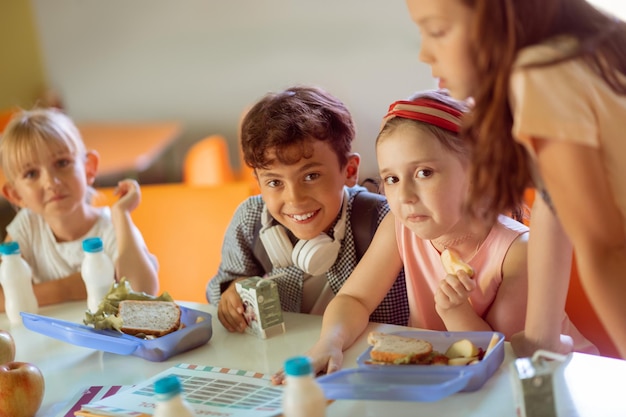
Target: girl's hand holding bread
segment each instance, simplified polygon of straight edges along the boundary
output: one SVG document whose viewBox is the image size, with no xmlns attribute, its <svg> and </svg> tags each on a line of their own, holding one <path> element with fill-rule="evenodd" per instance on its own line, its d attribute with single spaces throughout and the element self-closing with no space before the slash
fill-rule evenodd
<svg viewBox="0 0 626 417">
<path fill-rule="evenodd" d="M 454 309 L 455 308 L 466 304 L 469 305 L 469 295 L 476 287 L 476 283 L 463 271 L 458 273 L 458 275 L 448 275 L 439 283 L 439 287 L 436 292 L 434 297 L 437 310 L 441 315 L 442 311 Z"/>
<path fill-rule="evenodd" d="M 447 275 L 440 283 L 439 287 L 435 294 L 435 302 L 437 310 L 441 315 L 444 312 L 469 303 L 468 298 L 472 290 L 476 289 L 476 284 L 471 278 L 474 273 L 473 268 L 462 260 L 456 252 L 447 248 L 441 254 L 441 259 L 443 267 Z"/>
</svg>

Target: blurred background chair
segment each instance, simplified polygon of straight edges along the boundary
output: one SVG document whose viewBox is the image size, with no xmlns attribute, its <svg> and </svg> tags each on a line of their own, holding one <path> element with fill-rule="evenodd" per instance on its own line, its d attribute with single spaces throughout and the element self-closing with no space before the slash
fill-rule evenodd
<svg viewBox="0 0 626 417">
<path fill-rule="evenodd" d="M 17 110 L 15 109 L 0 109 L 0 133 L 3 133 L 2 132 L 10 120 L 13 115 Z"/>
<path fill-rule="evenodd" d="M 235 175 L 231 166 L 228 145 L 226 139 L 220 135 L 212 135 L 202 139 L 191 146 L 186 153 L 183 162 L 183 182 L 188 185 L 199 186 L 213 186 L 228 183 L 235 180 Z"/>
<path fill-rule="evenodd" d="M 618 351 L 601 322 L 587 297 L 579 277 L 574 253 L 568 295 L 566 301 L 566 312 L 571 320 L 582 334 L 595 344 L 599 350 L 601 355 L 622 359 Z"/>
<path fill-rule="evenodd" d="M 250 188 L 250 191 L 252 195 L 260 194 L 260 188 L 253 169 L 246 164 L 243 157 L 243 153 L 240 145 L 238 146 L 239 160 L 240 166 L 238 171 L 237 176 L 238 181 L 246 182 Z"/>
<path fill-rule="evenodd" d="M 141 190 L 142 199 L 139 206 L 131 215 L 134 222 L 141 232 L 148 248 L 158 258 L 159 268 L 158 274 L 160 287 L 159 293 L 166 291 L 176 300 L 206 303 L 205 290 L 208 281 L 216 274 L 221 258 L 221 248 L 225 231 L 237 206 L 250 195 L 249 186 L 243 182 L 233 182 L 217 186 L 199 187 L 179 183 L 142 185 Z M 117 199 L 112 188 L 97 188 L 98 193 L 94 199 L 94 205 L 101 206 L 113 204 Z"/>
<path fill-rule="evenodd" d="M 238 137 L 237 140 L 237 144 L 239 159 L 239 170 L 237 174 L 238 181 L 243 181 L 249 184 L 252 195 L 260 194 L 260 188 L 253 169 L 246 164 L 244 160 L 243 151 L 241 145 L 241 126 L 244 119 L 246 115 L 250 110 L 251 106 L 246 106 L 241 113 L 238 122 L 237 133 Z"/>
</svg>

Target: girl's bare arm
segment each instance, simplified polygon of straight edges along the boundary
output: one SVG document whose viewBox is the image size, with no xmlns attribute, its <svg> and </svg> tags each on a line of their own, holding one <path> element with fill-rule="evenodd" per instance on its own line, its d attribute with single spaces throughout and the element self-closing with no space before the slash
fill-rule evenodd
<svg viewBox="0 0 626 417">
<path fill-rule="evenodd" d="M 131 212 L 139 205 L 140 199 L 139 185 L 133 180 L 123 180 L 118 185 L 118 193 L 121 197 L 112 207 L 112 219 L 118 244 L 118 257 L 116 267 L 116 274 L 118 278 L 125 277 L 129 281 L 133 290 L 149 294 L 156 295 L 159 290 L 156 259 L 148 252 L 140 232 L 132 221 Z"/>
<path fill-rule="evenodd" d="M 566 142 L 535 139 L 534 143 L 541 171 L 562 225 L 573 243 L 581 282 L 592 304 L 622 355 L 626 357 L 626 303 L 623 298 L 626 293 L 626 280 L 623 275 L 626 270 L 626 237 L 624 221 L 610 186 L 606 167 L 599 150 L 586 146 Z"/>
</svg>

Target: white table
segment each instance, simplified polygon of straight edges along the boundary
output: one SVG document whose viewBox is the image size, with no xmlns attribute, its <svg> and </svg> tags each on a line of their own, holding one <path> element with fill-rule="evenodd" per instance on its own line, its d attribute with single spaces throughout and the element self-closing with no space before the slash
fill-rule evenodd
<svg viewBox="0 0 626 417">
<path fill-rule="evenodd" d="M 176 356 L 164 362 L 151 362 L 135 356 L 123 356 L 75 346 L 31 331 L 23 327 L 10 328 L 5 314 L 0 314 L 0 328 L 10 329 L 16 342 L 17 351 L 16 360 L 34 363 L 42 370 L 46 385 L 44 401 L 36 417 L 54 417 L 67 400 L 83 388 L 94 385 L 128 385 L 141 382 L 166 369 L 180 363 L 189 363 L 234 368 L 271 374 L 281 367 L 287 357 L 304 353 L 318 339 L 321 322 L 321 316 L 285 313 L 286 333 L 264 340 L 245 334 L 228 333 L 219 323 L 214 306 L 191 303 L 180 303 L 189 307 L 210 312 L 213 316 L 213 337 L 206 345 Z M 478 416 L 516 417 L 509 365 L 514 358 L 507 343 L 504 364 L 478 392 L 459 393 L 432 403 L 372 401 L 335 401 L 328 408 L 327 417 L 343 416 Z M 567 416 L 593 417 L 626 416 L 626 403 L 623 386 L 626 375 L 626 361 L 575 353 L 565 372 L 567 389 L 560 393 L 565 398 L 569 398 Z M 85 303 L 74 302 L 42 308 L 40 314 L 76 322 L 82 322 Z M 356 358 L 367 346 L 364 334 L 353 347 L 346 352 L 344 367 L 356 367 Z M 370 323 L 368 330 L 397 331 L 406 328 Z"/>
</svg>

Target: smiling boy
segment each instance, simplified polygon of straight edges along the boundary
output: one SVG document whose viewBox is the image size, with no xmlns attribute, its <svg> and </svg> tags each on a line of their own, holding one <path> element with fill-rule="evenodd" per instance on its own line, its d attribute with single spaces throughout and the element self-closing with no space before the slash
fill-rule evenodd
<svg viewBox="0 0 626 417">
<path fill-rule="evenodd" d="M 261 194 L 249 198 L 238 207 L 227 230 L 222 249 L 222 261 L 216 274 L 207 285 L 207 299 L 218 306 L 218 319 L 230 331 L 244 332 L 246 326 L 241 299 L 235 289 L 235 282 L 252 276 L 262 276 L 276 281 L 283 311 L 323 314 L 326 306 L 339 290 L 358 262 L 378 226 L 389 210 L 385 200 L 357 185 L 360 156 L 350 150 L 355 134 L 354 125 L 349 111 L 341 101 L 320 88 L 297 86 L 278 93 L 269 93 L 253 106 L 242 121 L 241 142 L 245 162 L 254 170 Z M 407 325 L 408 305 L 403 271 L 387 295 L 370 317 L 371 321 Z"/>
</svg>

